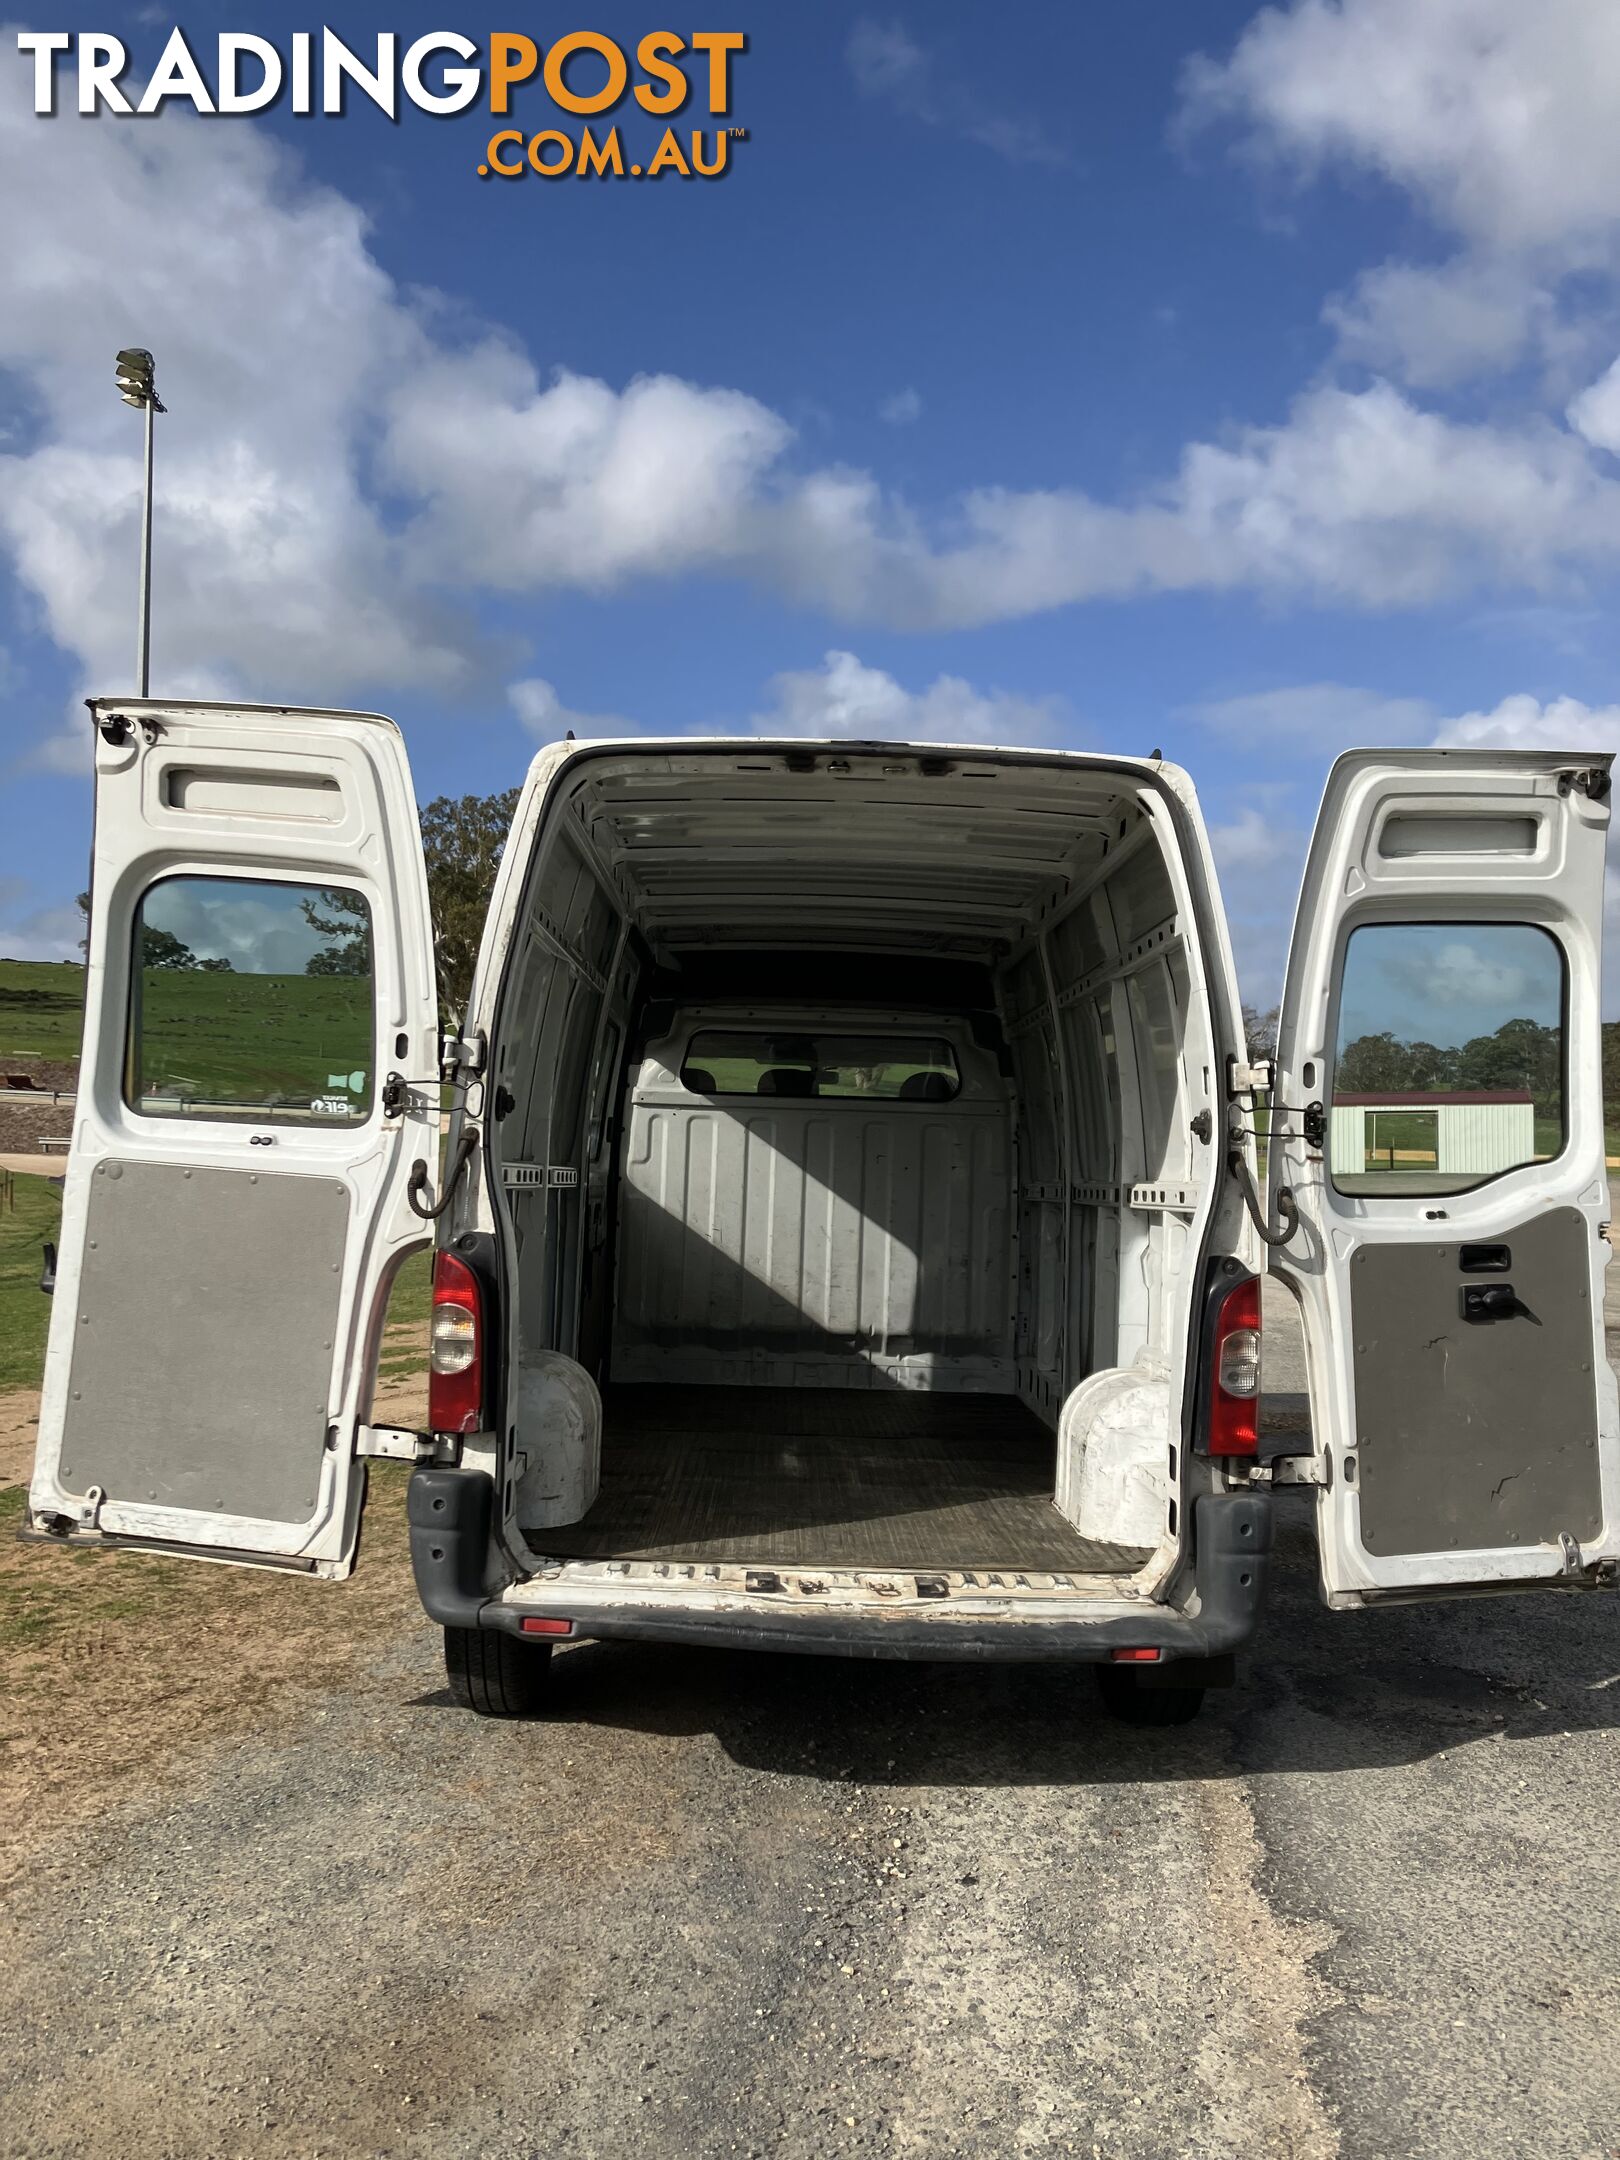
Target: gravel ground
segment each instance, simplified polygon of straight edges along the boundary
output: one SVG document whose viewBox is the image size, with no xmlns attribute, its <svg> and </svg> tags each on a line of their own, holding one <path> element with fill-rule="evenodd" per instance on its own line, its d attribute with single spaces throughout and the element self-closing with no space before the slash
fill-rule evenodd
<svg viewBox="0 0 1620 2160">
<path fill-rule="evenodd" d="M 180 1757 L 165 1780 L 44 1846 L 8 1903 L 0 2006 L 0 2153 L 31 2156 L 421 2155 L 421 2160 L 593 2160 L 661 2147 L 683 2155 L 1180 2156 L 1612 2160 L 1620 2150 L 1620 1978 L 1612 1948 L 1620 1891 L 1620 1600 L 1542 1596 L 1330 1616 L 1316 1603 L 1308 1495 L 1286 1494 L 1278 1592 L 1240 1683 L 1183 1732 L 1132 1732 L 1103 1717 L 1085 1671 L 873 1665 L 592 1644 L 559 1655 L 551 1721 L 517 1728 L 471 1720 L 447 1704 L 432 1630 L 411 1626 L 332 1691 Z M 1272 1380 L 1289 1376 L 1277 1330 Z"/>
</svg>

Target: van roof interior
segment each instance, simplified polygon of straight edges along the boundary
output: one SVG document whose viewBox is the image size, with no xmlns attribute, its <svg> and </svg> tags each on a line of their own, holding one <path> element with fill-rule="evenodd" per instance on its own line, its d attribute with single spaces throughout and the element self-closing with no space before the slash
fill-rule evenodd
<svg viewBox="0 0 1620 2160">
<path fill-rule="evenodd" d="M 806 749 L 604 757 L 588 763 L 574 794 L 575 811 L 658 960 L 698 948 L 821 945 L 986 959 L 1016 943 L 1075 886 L 1102 867 L 1141 822 L 1137 787 L 1121 769 L 1043 766 L 983 751 L 922 753 L 852 747 L 835 753 Z"/>
</svg>

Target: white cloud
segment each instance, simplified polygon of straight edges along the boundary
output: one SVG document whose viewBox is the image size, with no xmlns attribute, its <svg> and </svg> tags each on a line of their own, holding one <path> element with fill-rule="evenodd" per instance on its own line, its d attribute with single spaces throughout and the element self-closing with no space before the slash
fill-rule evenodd
<svg viewBox="0 0 1620 2160">
<path fill-rule="evenodd" d="M 919 419 L 922 411 L 922 400 L 915 388 L 908 386 L 898 391 L 883 401 L 879 409 L 879 418 L 889 425 L 901 426 L 913 424 Z"/>
<path fill-rule="evenodd" d="M 960 678 L 942 675 L 922 691 L 909 691 L 887 672 L 865 665 L 850 651 L 831 650 L 819 669 L 780 673 L 766 686 L 771 703 L 750 722 L 756 732 L 772 735 L 974 743 L 1000 746 L 1057 742 L 1066 732 L 1067 709 L 1055 698 L 1034 699 L 999 691 L 981 692 Z"/>
<path fill-rule="evenodd" d="M 564 740 L 571 730 L 578 739 L 619 736 L 634 731 L 630 724 L 613 715 L 583 713 L 566 707 L 551 682 L 537 677 L 513 682 L 508 688 L 507 697 L 521 725 L 543 744 Z"/>
<path fill-rule="evenodd" d="M 468 633 L 425 595 L 402 601 L 395 549 L 362 487 L 365 407 L 419 346 L 423 332 L 367 250 L 361 214 L 339 194 L 309 186 L 271 138 L 247 126 L 39 123 L 28 110 L 20 77 L 10 70 L 0 92 L 0 193 L 31 208 L 10 233 L 0 274 L 0 363 L 22 377 L 39 424 L 36 446 L 0 457 L 0 533 L 51 637 L 79 658 L 86 687 L 116 690 L 132 681 L 140 474 L 140 419 L 115 399 L 111 355 L 131 341 L 152 346 L 170 415 L 157 421 L 158 529 L 155 557 L 153 679 L 167 690 L 216 689 L 231 681 L 321 699 L 392 681 L 445 689 L 475 672 Z"/>
<path fill-rule="evenodd" d="M 83 961 L 80 943 L 85 934 L 83 914 L 74 903 L 47 906 L 19 914 L 14 911 L 20 880 L 5 880 L 12 893 L 0 889 L 0 958 L 43 961 Z"/>
<path fill-rule="evenodd" d="M 1551 350 L 1557 308 L 1554 295 L 1516 267 L 1464 257 L 1436 268 L 1391 262 L 1361 273 L 1348 295 L 1331 297 L 1323 312 L 1336 331 L 1343 356 L 1382 372 L 1398 372 L 1413 386 L 1446 388 L 1485 370 L 1500 371 L 1514 366 L 1532 344 L 1543 353 Z"/>
<path fill-rule="evenodd" d="M 1592 706 L 1568 695 L 1544 701 L 1524 693 L 1504 697 L 1493 710 L 1469 712 L 1444 721 L 1432 739 L 1438 747 L 1486 749 L 1545 749 L 1580 752 L 1594 750 L 1620 753 L 1620 705 Z"/>
<path fill-rule="evenodd" d="M 1355 0 L 1294 0 L 1293 6 L 1264 8 L 1253 18 L 1227 62 L 1196 60 L 1186 74 L 1193 115 L 1229 114 L 1252 125 L 1265 145 L 1314 161 L 1340 160 L 1374 170 L 1422 199 L 1439 222 L 1480 245 L 1502 251 L 1607 234 L 1620 212 L 1620 134 L 1613 121 L 1620 94 L 1620 12 L 1600 0 Z"/>
<path fill-rule="evenodd" d="M 340 701 L 401 686 L 449 695 L 510 666 L 464 611 L 489 591 L 616 590 L 633 580 L 707 574 L 749 579 L 837 619 L 916 629 L 979 626 L 1099 598 L 1231 587 L 1374 607 L 1409 607 L 1467 587 L 1552 595 L 1612 566 L 1620 549 L 1620 477 L 1608 458 L 1608 388 L 1575 401 L 1572 428 L 1548 418 L 1466 425 L 1424 409 L 1392 386 L 1309 388 L 1281 421 L 1190 444 L 1160 486 L 1113 505 L 1075 488 L 981 489 L 944 506 L 911 505 L 861 469 L 806 466 L 789 422 L 739 389 L 652 375 L 614 384 L 540 368 L 511 339 L 461 320 L 442 297 L 402 293 L 372 256 L 362 214 L 249 124 L 219 127 L 173 114 L 152 125 L 42 126 L 28 109 L 21 76 L 0 83 L 0 187 L 31 206 L 0 262 L 0 362 L 21 380 L 22 446 L 0 458 L 0 536 L 42 626 L 77 660 L 85 687 L 116 690 L 131 678 L 140 424 L 112 395 L 109 356 L 131 340 L 153 347 L 170 413 L 159 425 L 154 678 L 160 690 Z M 901 32 L 865 46 L 869 86 L 914 69 Z M 82 771 L 83 721 L 43 755 Z"/>
<path fill-rule="evenodd" d="M 1354 745 L 1384 746 L 1428 741 L 1439 717 L 1434 706 L 1425 699 L 1393 697 L 1335 682 L 1315 682 L 1214 700 L 1183 708 L 1183 714 L 1238 745 L 1257 749 L 1294 748 L 1303 758 L 1324 749 L 1333 751 Z"/>
<path fill-rule="evenodd" d="M 1620 360 L 1572 401 L 1567 414 L 1571 426 L 1584 438 L 1598 448 L 1620 455 Z"/>
<path fill-rule="evenodd" d="M 1335 165 L 1373 174 L 1410 194 L 1461 252 L 1438 266 L 1394 262 L 1364 273 L 1351 295 L 1328 303 L 1348 355 L 1434 385 L 1512 363 L 1529 347 L 1547 362 L 1570 364 L 1585 338 L 1558 303 L 1559 287 L 1581 272 L 1615 270 L 1620 238 L 1620 15 L 1608 0 L 1324 0 L 1296 0 L 1258 13 L 1225 61 L 1196 60 L 1185 73 L 1186 117 L 1194 123 L 1227 117 L 1246 128 L 1252 148 L 1315 168 Z"/>
<path fill-rule="evenodd" d="M 506 340 L 489 339 L 468 351 L 442 352 L 415 370 L 389 401 L 381 453 L 389 477 L 423 502 L 407 534 L 407 553 L 421 574 L 505 590 L 560 585 L 602 590 L 639 575 L 667 576 L 714 565 L 737 567 L 752 525 L 766 516 L 765 478 L 793 439 L 787 423 L 753 399 L 733 390 L 702 388 L 671 377 L 637 378 L 619 392 L 599 381 L 561 372 L 542 386 L 531 362 Z"/>
</svg>

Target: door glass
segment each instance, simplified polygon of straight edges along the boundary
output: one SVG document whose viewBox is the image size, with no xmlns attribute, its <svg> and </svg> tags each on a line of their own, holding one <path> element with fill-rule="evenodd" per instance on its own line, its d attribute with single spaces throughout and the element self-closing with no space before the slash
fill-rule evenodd
<svg viewBox="0 0 1620 2160">
<path fill-rule="evenodd" d="M 352 890 L 266 881 L 185 876 L 163 880 L 144 893 L 136 918 L 126 1088 L 127 1102 L 144 1115 L 326 1124 L 361 1123 L 371 1106 L 374 1076 L 371 924 L 367 902 Z"/>
<path fill-rule="evenodd" d="M 1548 933 L 1531 925 L 1427 923 L 1366 925 L 1351 933 L 1343 966 L 1330 1116 L 1329 1161 L 1334 1186 L 1342 1192 L 1375 1197 L 1456 1193 L 1522 1165 L 1558 1155 L 1564 1141 L 1564 963 L 1560 947 Z"/>
</svg>

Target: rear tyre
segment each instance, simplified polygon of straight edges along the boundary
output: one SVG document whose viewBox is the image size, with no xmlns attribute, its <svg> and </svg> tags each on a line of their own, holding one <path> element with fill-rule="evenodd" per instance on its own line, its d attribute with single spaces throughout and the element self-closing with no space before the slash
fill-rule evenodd
<svg viewBox="0 0 1620 2160">
<path fill-rule="evenodd" d="M 458 1705 L 484 1717 L 512 1719 L 533 1716 L 544 1706 L 553 1646 L 526 1642 L 506 1632 L 450 1626 L 444 1629 L 445 1666 L 450 1692 Z"/>
<path fill-rule="evenodd" d="M 1095 1669 L 1104 1706 L 1113 1717 L 1137 1727 L 1168 1727 L 1190 1723 L 1199 1713 L 1206 1691 L 1202 1685 L 1145 1684 L 1138 1673 L 1112 1665 L 1100 1665 Z"/>
</svg>

